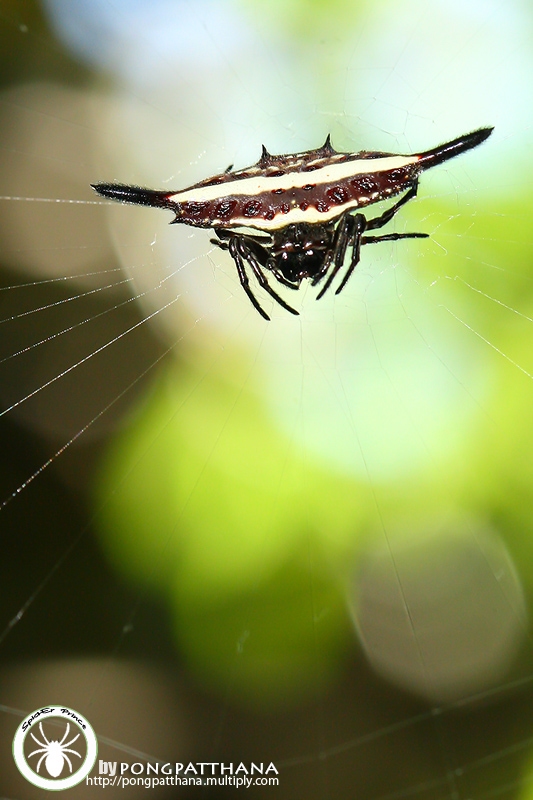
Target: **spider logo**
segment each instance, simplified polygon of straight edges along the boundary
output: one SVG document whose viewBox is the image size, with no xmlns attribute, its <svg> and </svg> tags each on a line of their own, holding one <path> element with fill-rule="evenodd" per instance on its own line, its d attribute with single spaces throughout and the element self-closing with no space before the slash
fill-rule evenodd
<svg viewBox="0 0 533 800">
<path fill-rule="evenodd" d="M 59 777 L 63 769 L 65 761 L 67 761 L 71 774 L 73 770 L 72 763 L 66 753 L 71 753 L 81 758 L 80 753 L 68 747 L 80 737 L 79 733 L 66 743 L 70 730 L 70 723 L 67 723 L 66 729 L 62 739 L 49 741 L 44 733 L 41 722 L 39 722 L 39 729 L 44 742 L 39 741 L 35 735 L 31 732 L 30 734 L 36 743 L 41 746 L 40 749 L 35 750 L 28 755 L 29 758 L 40 753 L 43 753 L 37 764 L 36 771 L 39 772 L 41 765 L 44 759 L 46 769 L 49 775 L 55 778 Z"/>
<path fill-rule="evenodd" d="M 18 726 L 13 739 L 13 756 L 16 767 L 24 778 L 31 784 L 50 791 L 58 791 L 70 788 L 82 782 L 94 767 L 98 752 L 98 740 L 88 720 L 78 712 L 63 706 L 43 706 L 30 713 Z M 42 722 L 54 718 L 60 718 L 66 726 L 61 739 L 48 739 L 43 730 Z M 30 735 L 39 747 L 27 755 L 25 751 L 31 748 Z M 81 753 L 71 748 L 80 736 Z M 35 769 L 29 762 L 35 757 L 38 761 Z M 38 724 L 40 735 L 38 739 L 37 728 L 31 728 L 33 723 Z M 78 756 L 79 762 L 72 759 L 67 754 Z M 80 728 L 79 732 L 75 732 L 76 726 Z M 40 771 L 44 761 L 44 769 Z M 44 718 L 37 722 L 39 717 Z"/>
</svg>

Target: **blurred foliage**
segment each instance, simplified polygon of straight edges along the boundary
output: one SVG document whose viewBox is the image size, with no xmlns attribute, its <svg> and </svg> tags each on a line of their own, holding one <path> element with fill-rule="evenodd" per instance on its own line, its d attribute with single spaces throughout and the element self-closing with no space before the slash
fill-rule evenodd
<svg viewBox="0 0 533 800">
<path fill-rule="evenodd" d="M 363 510 L 360 493 L 352 481 L 323 469 L 279 432 L 256 397 L 213 372 L 203 376 L 190 365 L 182 364 L 158 381 L 131 428 L 117 439 L 101 476 L 97 501 L 104 506 L 103 545 L 121 571 L 165 594 L 174 609 L 179 640 L 196 671 L 227 690 L 239 676 L 238 690 L 243 699 L 255 694 L 256 702 L 270 702 L 291 690 L 298 695 L 315 686 L 338 661 L 338 649 L 347 638 L 346 613 L 339 565 L 353 549 Z"/>
<path fill-rule="evenodd" d="M 77 85 L 86 84 L 92 75 L 58 43 L 50 35 L 49 26 L 40 3 L 33 0 L 3 0 L 0 10 L 0 87 L 37 79 L 41 81 L 54 80 Z M 14 30 L 20 32 L 18 36 L 13 35 Z"/>
<path fill-rule="evenodd" d="M 275 26 L 280 34 L 294 45 L 303 45 L 314 39 L 328 38 L 341 39 L 347 32 L 352 30 L 353 19 L 364 18 L 366 11 L 366 0 L 289 0 L 276 0 L 266 3 L 255 0 L 237 0 L 245 15 L 262 17 L 262 23 L 268 27 Z M 350 20 L 350 25 L 342 24 L 342 20 Z"/>
</svg>

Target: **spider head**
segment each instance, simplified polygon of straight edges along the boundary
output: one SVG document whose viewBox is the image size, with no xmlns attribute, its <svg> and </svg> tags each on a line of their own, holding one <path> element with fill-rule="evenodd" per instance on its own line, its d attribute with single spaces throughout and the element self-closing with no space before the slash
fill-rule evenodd
<svg viewBox="0 0 533 800">
<path fill-rule="evenodd" d="M 290 284 L 297 289 L 304 278 L 315 279 L 321 272 L 326 257 L 331 248 L 333 234 L 331 228 L 326 225 L 301 223 L 291 225 L 274 232 L 272 246 L 266 268 L 272 271 L 276 277 L 281 276 L 283 282 Z"/>
</svg>

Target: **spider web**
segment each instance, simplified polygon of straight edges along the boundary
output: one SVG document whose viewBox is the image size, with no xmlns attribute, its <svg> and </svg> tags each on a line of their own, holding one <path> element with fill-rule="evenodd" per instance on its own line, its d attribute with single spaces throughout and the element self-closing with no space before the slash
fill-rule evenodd
<svg viewBox="0 0 533 800">
<path fill-rule="evenodd" d="M 11 739 L 20 716 L 56 700 L 87 715 L 100 738 L 100 758 L 109 761 L 271 762 L 279 769 L 280 787 L 252 787 L 257 796 L 359 799 L 528 797 L 530 779 L 532 658 L 528 626 L 530 498 L 529 435 L 533 369 L 528 178 L 531 149 L 531 15 L 519 3 L 445 4 L 439 0 L 376 4 L 157 2 L 50 3 L 44 8 L 13 1 L 0 14 L 7 77 L 2 93 L 2 204 L 1 371 L 3 583 L 0 641 L 2 658 L 0 790 L 7 797 L 34 797 L 11 763 Z M 272 320 L 266 324 L 249 304 L 228 256 L 209 245 L 209 233 L 169 225 L 166 212 L 105 204 L 93 196 L 88 183 L 103 180 L 179 189 L 233 164 L 240 168 L 257 160 L 262 142 L 275 154 L 316 148 L 330 132 L 336 149 L 415 153 L 487 124 L 496 128 L 487 144 L 422 176 L 419 197 L 404 208 L 387 230 L 425 231 L 432 239 L 368 245 L 343 294 L 316 300 L 312 286 L 284 296 L 302 312 L 295 319 L 257 291 Z"/>
</svg>

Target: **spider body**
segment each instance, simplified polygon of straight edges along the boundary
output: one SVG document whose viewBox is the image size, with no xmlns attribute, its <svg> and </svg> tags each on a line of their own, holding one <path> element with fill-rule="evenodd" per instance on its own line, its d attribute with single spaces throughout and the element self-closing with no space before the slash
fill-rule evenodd
<svg viewBox="0 0 533 800">
<path fill-rule="evenodd" d="M 250 268 L 261 287 L 283 307 L 294 314 L 299 313 L 286 303 L 270 285 L 265 272 L 272 274 L 278 282 L 293 289 L 298 289 L 303 279 L 309 279 L 314 286 L 328 275 L 317 299 L 324 294 L 343 265 L 347 251 L 351 249 L 350 263 L 336 293 L 342 290 L 359 260 L 361 246 L 379 241 L 427 237 L 424 233 L 394 233 L 377 236 L 363 234 L 386 225 L 406 202 L 416 196 L 421 172 L 478 145 L 491 135 L 493 128 L 483 128 L 428 151 L 413 155 L 398 155 L 380 152 L 336 152 L 331 145 L 329 135 L 321 148 L 296 154 L 272 156 L 263 145 L 262 158 L 254 165 L 239 171 L 229 170 L 178 192 L 159 191 L 118 184 L 94 184 L 94 188 L 100 195 L 124 202 L 171 209 L 176 216 L 171 222 L 214 229 L 217 236 L 212 242 L 230 253 L 236 265 L 241 284 L 254 306 L 265 319 L 269 318 L 252 292 L 246 268 Z M 362 211 L 370 205 L 404 193 L 390 209 L 369 220 Z M 238 229 L 252 229 L 252 234 Z"/>
</svg>

